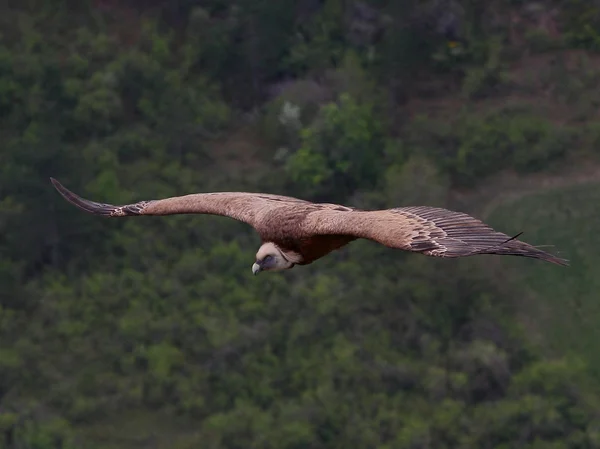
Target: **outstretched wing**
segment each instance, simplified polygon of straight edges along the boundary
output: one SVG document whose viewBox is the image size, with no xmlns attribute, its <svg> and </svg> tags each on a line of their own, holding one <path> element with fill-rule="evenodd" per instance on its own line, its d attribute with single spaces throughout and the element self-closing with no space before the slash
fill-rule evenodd
<svg viewBox="0 0 600 449">
<path fill-rule="evenodd" d="M 124 205 L 114 205 L 95 202 L 87 200 L 70 191 L 54 178 L 50 178 L 54 186 L 65 199 L 79 208 L 94 215 L 110 217 L 121 217 L 147 215 L 200 214 L 209 214 L 229 217 L 246 223 L 256 228 L 261 218 L 274 209 L 286 205 L 308 205 L 312 203 L 291 197 L 266 194 L 242 192 L 222 192 L 193 194 L 162 199 L 145 201 Z"/>
<path fill-rule="evenodd" d="M 418 206 L 376 211 L 343 211 L 324 210 L 311 213 L 306 220 L 307 232 L 324 235 L 346 235 L 373 240 L 388 247 L 422 253 L 429 256 L 453 258 L 482 254 L 512 255 L 539 259 L 561 265 L 568 265 L 567 261 L 519 240 L 497 231 L 484 223 L 464 213 L 456 212 L 440 208 Z"/>
</svg>

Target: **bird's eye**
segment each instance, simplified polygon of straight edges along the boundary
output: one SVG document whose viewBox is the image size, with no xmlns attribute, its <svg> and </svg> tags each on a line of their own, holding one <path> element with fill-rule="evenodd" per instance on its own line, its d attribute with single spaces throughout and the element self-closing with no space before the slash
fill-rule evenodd
<svg viewBox="0 0 600 449">
<path fill-rule="evenodd" d="M 263 263 L 271 261 L 273 257 L 270 255 L 268 255 L 263 259 Z"/>
</svg>

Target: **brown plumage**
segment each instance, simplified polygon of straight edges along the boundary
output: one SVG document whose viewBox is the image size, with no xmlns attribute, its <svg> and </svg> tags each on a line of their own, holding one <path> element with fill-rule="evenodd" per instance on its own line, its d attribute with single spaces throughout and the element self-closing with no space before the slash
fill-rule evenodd
<svg viewBox="0 0 600 449">
<path fill-rule="evenodd" d="M 141 202 L 118 206 L 93 202 L 82 198 L 67 189 L 51 177 L 52 184 L 67 201 L 92 214 L 110 217 L 120 217 L 145 215 L 208 214 L 226 216 L 250 224 L 261 237 L 263 244 L 257 254 L 257 262 L 253 267 L 253 272 L 288 269 L 297 264 L 306 265 L 359 238 L 372 240 L 388 247 L 425 254 L 431 256 L 451 258 L 485 254 L 511 255 L 534 258 L 560 265 L 567 265 L 567 261 L 507 235 L 497 231 L 469 215 L 440 208 L 420 206 L 371 211 L 357 209 L 335 204 L 314 203 L 290 197 L 269 194 L 236 192 L 204 193 Z"/>
</svg>

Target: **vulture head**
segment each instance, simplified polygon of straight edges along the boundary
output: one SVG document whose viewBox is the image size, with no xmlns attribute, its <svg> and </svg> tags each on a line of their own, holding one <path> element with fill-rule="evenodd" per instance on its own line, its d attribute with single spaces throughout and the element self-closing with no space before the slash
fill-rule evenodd
<svg viewBox="0 0 600 449">
<path fill-rule="evenodd" d="M 260 247 L 256 255 L 256 262 L 253 264 L 252 269 L 253 274 L 255 275 L 262 271 L 280 271 L 290 269 L 296 264 L 290 259 L 290 255 L 286 255 L 277 245 L 271 242 L 267 242 Z"/>
</svg>

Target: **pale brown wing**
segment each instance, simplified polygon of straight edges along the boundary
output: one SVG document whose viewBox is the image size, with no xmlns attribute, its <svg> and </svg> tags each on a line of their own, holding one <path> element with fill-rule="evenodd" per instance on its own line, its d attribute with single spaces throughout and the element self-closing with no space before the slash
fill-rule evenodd
<svg viewBox="0 0 600 449">
<path fill-rule="evenodd" d="M 266 194 L 242 192 L 222 192 L 193 194 L 162 199 L 146 201 L 123 205 L 114 205 L 95 202 L 84 199 L 69 190 L 54 178 L 50 178 L 54 186 L 67 201 L 81 209 L 92 214 L 107 217 L 121 217 L 147 215 L 200 214 L 209 214 L 229 217 L 246 223 L 256 228 L 259 221 L 269 212 L 279 207 L 293 205 L 306 206 L 313 203 L 290 197 Z"/>
<path fill-rule="evenodd" d="M 310 213 L 305 223 L 306 232 L 325 235 L 348 235 L 373 240 L 388 247 L 422 253 L 429 256 L 453 258 L 482 254 L 513 255 L 539 259 L 561 265 L 568 265 L 567 261 L 516 239 L 493 229 L 484 223 L 464 213 L 456 212 L 440 208 L 418 206 L 376 211 L 343 211 L 323 210 Z"/>
</svg>

